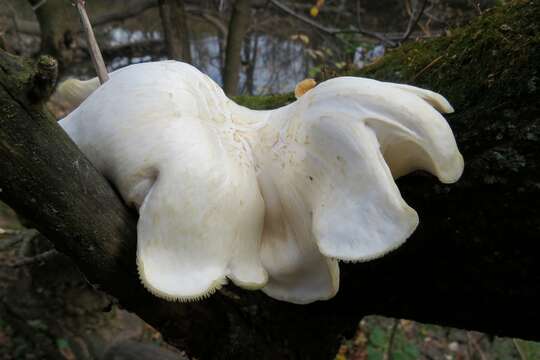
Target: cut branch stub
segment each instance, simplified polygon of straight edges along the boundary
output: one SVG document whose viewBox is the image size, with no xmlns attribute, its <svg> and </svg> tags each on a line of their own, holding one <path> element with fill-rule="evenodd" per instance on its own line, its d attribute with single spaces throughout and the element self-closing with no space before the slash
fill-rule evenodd
<svg viewBox="0 0 540 360">
<path fill-rule="evenodd" d="M 19 58 L 4 51 L 0 50 L 0 84 L 11 96 L 23 99 L 31 105 L 45 101 L 52 93 L 55 87 L 58 73 L 58 64 L 56 60 L 50 56 L 44 55 L 40 56 L 37 60 L 23 59 Z"/>
<path fill-rule="evenodd" d="M 35 65 L 35 70 L 33 77 L 32 84 L 28 94 L 30 102 L 38 102 L 47 100 L 54 90 L 56 84 L 58 73 L 58 62 L 53 58 L 46 55 L 41 55 L 38 59 Z"/>
</svg>

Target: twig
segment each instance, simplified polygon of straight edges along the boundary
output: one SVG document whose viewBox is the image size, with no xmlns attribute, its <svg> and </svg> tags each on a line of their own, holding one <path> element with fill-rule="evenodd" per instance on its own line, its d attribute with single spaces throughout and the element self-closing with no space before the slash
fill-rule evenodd
<svg viewBox="0 0 540 360">
<path fill-rule="evenodd" d="M 218 31 L 222 33 L 225 38 L 227 37 L 228 33 L 228 28 L 222 21 L 218 16 L 215 16 L 203 10 L 193 10 L 192 12 L 188 13 L 187 14 L 188 18 L 193 17 L 202 19 L 206 21 L 215 27 Z M 189 8 L 187 6 L 186 8 L 186 12 L 187 12 Z"/>
<path fill-rule="evenodd" d="M 128 7 L 112 11 L 104 14 L 98 15 L 92 19 L 91 23 L 94 28 L 104 26 L 114 22 L 121 22 L 131 18 L 136 17 L 148 10 L 158 7 L 158 0 L 131 0 Z M 39 23 L 36 21 L 16 19 L 17 24 L 20 32 L 28 35 L 39 36 L 41 33 Z M 199 6 L 193 5 L 186 5 L 186 11 L 189 13 L 203 11 Z M 9 16 L 1 10 L 0 11 L 0 15 Z M 215 14 L 212 16 L 216 17 L 218 15 Z M 209 13 L 214 13 L 209 11 Z"/>
<path fill-rule="evenodd" d="M 39 234 L 36 229 L 26 229 L 15 231 L 17 230 L 8 230 L 0 229 L 0 235 L 11 235 L 11 238 L 4 240 L 0 243 L 0 251 L 5 250 L 13 246 L 22 241 L 26 242 L 30 239 L 32 239 Z"/>
<path fill-rule="evenodd" d="M 356 10 L 357 22 L 358 32 L 365 35 L 376 38 L 377 39 L 389 46 L 394 47 L 396 46 L 396 43 L 389 39 L 383 35 L 378 33 L 372 32 L 362 29 L 361 23 L 360 12 L 361 14 L 360 7 L 360 2 L 356 0 Z"/>
<path fill-rule="evenodd" d="M 406 30 L 402 37 L 401 42 L 403 42 L 407 40 L 411 34 L 413 29 L 418 22 L 422 15 L 427 4 L 428 0 L 423 0 L 421 7 L 411 16 Z"/>
<path fill-rule="evenodd" d="M 422 69 L 415 75 L 414 74 L 413 78 L 410 80 L 413 81 L 416 79 L 426 71 L 439 61 L 445 56 L 442 55 L 436 58 Z"/>
<path fill-rule="evenodd" d="M 0 243 L 0 251 L 3 251 L 8 249 L 12 247 L 18 243 L 22 240 L 22 237 L 17 235 L 15 235 L 10 238 L 3 240 Z"/>
<path fill-rule="evenodd" d="M 0 236 L 9 235 L 16 235 L 20 233 L 21 231 L 22 230 L 18 230 L 8 229 L 0 228 Z"/>
<path fill-rule="evenodd" d="M 17 252 L 17 254 L 21 257 L 25 257 L 32 254 L 32 249 L 33 241 L 39 234 L 38 230 L 33 229 L 29 229 L 22 234 L 22 243 L 20 247 Z"/>
<path fill-rule="evenodd" d="M 47 2 L 47 0 L 41 0 L 40 2 L 32 6 L 32 10 L 35 11 Z"/>
<path fill-rule="evenodd" d="M 29 265 L 48 260 L 58 255 L 59 253 L 58 251 L 53 249 L 54 250 L 49 250 L 35 256 L 29 257 L 25 257 L 21 258 L 18 260 L 4 266 L 15 268 Z"/>
<path fill-rule="evenodd" d="M 387 345 L 387 346 L 383 355 L 383 360 L 391 360 L 392 358 L 392 350 L 396 332 L 399 323 L 399 319 L 394 319 L 394 320 L 390 333 L 389 339 Z"/>
<path fill-rule="evenodd" d="M 348 29 L 342 29 L 332 28 L 326 27 L 311 19 L 303 15 L 297 13 L 292 9 L 286 5 L 277 0 L 270 0 L 271 3 L 283 11 L 303 22 L 310 25 L 319 30 L 329 35 L 335 36 L 341 33 L 359 33 L 371 37 L 375 38 L 391 46 L 397 45 L 382 34 L 361 29 L 361 28 L 352 30 Z"/>
<path fill-rule="evenodd" d="M 75 4 L 79 13 L 80 18 L 82 26 L 86 35 L 87 41 L 90 48 L 90 53 L 93 64 L 96 71 L 101 84 L 105 82 L 109 79 L 106 67 L 98 45 L 89 19 L 85 9 L 85 0 L 76 0 Z"/>
<path fill-rule="evenodd" d="M 477 11 L 477 15 L 482 15 L 482 11 L 479 2 L 474 0 L 471 0 L 469 1 L 473 8 Z"/>
<path fill-rule="evenodd" d="M 326 27 L 311 19 L 303 15 L 297 13 L 292 9 L 279 1 L 275 0 L 269 0 L 273 5 L 292 16 L 300 20 L 329 35 L 335 36 L 342 32 L 348 32 L 344 31 L 334 28 L 330 28 Z M 339 41 L 343 42 L 343 40 L 338 37 L 336 37 Z"/>
<path fill-rule="evenodd" d="M 40 234 L 36 229 L 25 229 L 18 231 L 10 231 L 2 229 L 2 234 L 8 233 L 12 234 L 12 238 L 4 241 L 0 245 L 0 250 L 4 250 L 11 246 L 15 245 L 17 243 L 22 241 L 22 246 L 18 249 L 19 259 L 11 263 L 0 265 L 2 266 L 15 268 L 24 266 L 47 260 L 59 254 L 57 250 L 51 249 L 35 256 L 27 256 L 30 252 L 30 248 L 33 240 Z"/>
<path fill-rule="evenodd" d="M 527 360 L 527 355 L 526 355 L 524 350 L 522 346 L 517 340 L 518 339 L 513 338 L 512 340 L 515 347 L 519 355 L 521 360 Z"/>
<path fill-rule="evenodd" d="M 312 26 L 321 31 L 331 35 L 335 35 L 340 30 L 332 28 L 328 28 L 324 26 L 313 20 L 312 20 L 305 16 L 297 13 L 286 5 L 276 0 L 270 0 L 271 3 L 283 11 L 296 18 Z"/>
<path fill-rule="evenodd" d="M 481 360 L 487 360 L 487 358 L 474 337 L 473 337 L 471 332 L 469 331 L 467 331 L 467 337 L 469 342 L 476 351 L 478 354 Z"/>
<path fill-rule="evenodd" d="M 434 7 L 434 3 L 430 1 L 429 5 L 425 8 L 423 14 L 427 17 L 433 21 L 434 21 L 448 25 L 448 22 L 442 18 L 440 18 L 432 14 L 431 13 Z"/>
</svg>

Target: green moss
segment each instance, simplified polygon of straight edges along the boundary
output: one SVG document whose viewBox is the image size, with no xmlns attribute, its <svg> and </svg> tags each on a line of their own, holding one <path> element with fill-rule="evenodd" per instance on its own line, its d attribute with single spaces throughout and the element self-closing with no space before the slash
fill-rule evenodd
<svg viewBox="0 0 540 360">
<path fill-rule="evenodd" d="M 428 88 L 441 92 L 459 109 L 481 102 L 485 105 L 495 106 L 505 99 L 536 94 L 538 90 L 540 55 L 538 49 L 540 38 L 539 31 L 540 7 L 537 1 L 512 1 L 509 5 L 487 11 L 468 26 L 450 31 L 450 35 L 435 39 L 412 43 L 390 52 L 379 62 L 359 71 L 351 71 L 347 75 L 365 76 L 381 80 L 408 83 Z M 483 95 L 489 92 L 492 103 Z"/>
<path fill-rule="evenodd" d="M 15 94 L 20 97 L 25 98 L 32 85 L 32 81 L 36 70 L 35 61 L 31 59 L 23 58 L 10 54 L 0 49 L 2 56 L 0 56 L 0 84 L 6 88 L 10 88 L 10 93 Z"/>
<path fill-rule="evenodd" d="M 239 104 L 254 110 L 262 110 L 273 109 L 293 102 L 295 98 L 293 93 L 288 93 L 284 94 L 280 94 L 260 96 L 237 96 L 232 99 Z"/>
<path fill-rule="evenodd" d="M 467 26 L 450 31 L 448 36 L 411 43 L 389 52 L 378 62 L 361 70 L 351 70 L 341 75 L 371 77 L 379 80 L 411 84 L 439 92 L 449 100 L 457 111 L 453 114 L 446 116 L 456 136 L 460 149 L 466 160 L 466 175 L 458 184 L 465 186 L 479 181 L 486 185 L 494 186 L 520 182 L 519 191 L 538 191 L 537 182 L 522 179 L 525 168 L 529 179 L 537 179 L 540 174 L 540 167 L 537 162 L 540 139 L 540 93 L 540 5 L 539 1 L 514 0 L 503 6 L 487 11 Z"/>
</svg>

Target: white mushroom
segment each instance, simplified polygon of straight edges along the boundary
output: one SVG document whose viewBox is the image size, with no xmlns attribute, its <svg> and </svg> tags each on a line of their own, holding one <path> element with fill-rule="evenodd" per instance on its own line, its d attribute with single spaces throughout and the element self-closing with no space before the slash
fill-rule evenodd
<svg viewBox="0 0 540 360">
<path fill-rule="evenodd" d="M 185 300 L 197 299 L 212 293 L 229 279 L 239 286 L 250 289 L 261 289 L 271 297 L 296 303 L 305 303 L 334 297 L 339 287 L 338 260 L 361 261 L 379 257 L 403 243 L 418 225 L 418 215 L 402 198 L 393 179 L 417 169 L 427 170 L 446 183 L 457 181 L 463 171 L 463 161 L 447 122 L 437 111 L 451 112 L 452 108 L 442 96 L 419 88 L 359 78 L 336 78 L 320 84 L 289 105 L 272 111 L 253 111 L 231 102 L 213 81 L 193 67 L 184 63 L 167 61 L 130 66 L 112 73 L 110 80 L 98 88 L 73 112 L 61 121 L 61 125 L 100 171 L 116 186 L 124 200 L 139 210 L 137 258 L 141 280 L 150 291 L 163 298 Z M 85 83 L 95 89 L 97 83 Z"/>
</svg>

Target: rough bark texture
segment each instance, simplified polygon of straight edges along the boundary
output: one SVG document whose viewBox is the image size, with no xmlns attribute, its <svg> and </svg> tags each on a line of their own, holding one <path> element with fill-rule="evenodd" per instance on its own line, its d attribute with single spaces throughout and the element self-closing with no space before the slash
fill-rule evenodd
<svg viewBox="0 0 540 360">
<path fill-rule="evenodd" d="M 251 4 L 251 0 L 235 0 L 229 26 L 226 48 L 224 75 L 224 90 L 227 95 L 236 95 L 238 90 L 238 82 L 241 64 L 241 57 L 242 43 L 249 26 Z"/>
<path fill-rule="evenodd" d="M 191 64 L 191 58 L 190 45 L 187 24 L 187 20 L 184 2 L 183 0 L 159 0 L 159 9 L 165 36 L 165 41 L 169 58 L 186 62 Z"/>
<path fill-rule="evenodd" d="M 351 335 L 362 315 L 374 313 L 484 331 L 495 334 L 539 340 L 540 302 L 540 269 L 538 265 L 540 218 L 540 110 L 538 85 L 540 57 L 540 7 L 537 1 L 516 1 L 510 6 L 486 13 L 469 27 L 454 31 L 451 36 L 406 46 L 391 53 L 381 62 L 363 71 L 361 75 L 416 84 L 441 92 L 456 106 L 456 113 L 448 117 L 466 161 L 466 172 L 458 184 L 442 185 L 430 176 L 415 173 L 400 180 L 399 185 L 407 202 L 418 211 L 421 221 L 419 228 L 403 247 L 379 260 L 361 264 L 342 264 L 341 291 L 330 301 L 300 306 L 275 301 L 257 292 L 241 291 L 231 285 L 203 302 L 185 304 L 170 303 L 153 298 L 139 284 L 134 265 L 135 215 L 126 210 L 107 182 L 99 175 L 36 100 L 28 96 L 35 77 L 36 67 L 0 52 L 0 198 L 35 223 L 37 228 L 75 261 L 91 281 L 118 298 L 120 303 L 160 330 L 170 343 L 201 359 L 331 359 L 341 338 Z M 290 100 L 288 95 L 271 98 L 239 99 L 257 107 L 275 106 Z"/>
</svg>

